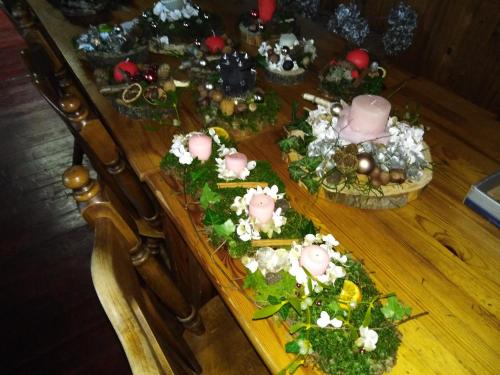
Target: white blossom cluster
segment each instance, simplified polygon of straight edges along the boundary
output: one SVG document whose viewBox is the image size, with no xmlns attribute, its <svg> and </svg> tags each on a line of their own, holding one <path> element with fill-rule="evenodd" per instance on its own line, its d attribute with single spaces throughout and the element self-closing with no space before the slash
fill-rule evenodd
<svg viewBox="0 0 500 375">
<path fill-rule="evenodd" d="M 314 291 L 318 293 L 322 290 L 320 283 L 326 285 L 333 285 L 338 278 L 345 277 L 346 273 L 343 267 L 347 261 L 347 257 L 336 251 L 334 247 L 340 244 L 331 234 L 326 235 L 318 234 L 307 234 L 302 243 L 293 243 L 289 251 L 280 248 L 275 250 L 269 247 L 265 247 L 257 250 L 253 257 L 246 256 L 242 258 L 242 263 L 253 273 L 259 270 L 264 276 L 268 273 L 275 273 L 284 270 L 294 277 L 298 283 L 304 286 L 304 294 L 308 296 L 311 292 L 308 285 L 310 281 Z M 300 258 L 303 247 L 313 245 L 318 245 L 327 251 L 330 259 L 329 264 L 324 274 L 317 276 L 313 279 L 308 276 L 304 269 L 300 264 Z"/>
<path fill-rule="evenodd" d="M 188 19 L 198 16 L 199 10 L 191 5 L 188 1 L 184 0 L 184 4 L 182 8 L 178 9 L 171 9 L 167 4 L 172 1 L 165 0 L 161 0 L 155 4 L 153 8 L 153 14 L 159 17 L 162 22 L 170 22 L 177 21 L 181 19 Z"/>
<path fill-rule="evenodd" d="M 380 168 L 385 171 L 395 168 L 405 170 L 408 178 L 415 181 L 420 179 L 425 168 L 429 167 L 429 162 L 424 158 L 425 145 L 423 140 L 424 130 L 421 126 L 412 126 L 403 121 L 399 121 L 397 117 L 390 117 L 386 126 L 390 136 L 386 145 L 380 144 L 374 141 L 369 141 L 358 144 L 358 151 L 372 154 Z M 330 108 L 318 105 L 317 109 L 310 111 L 307 121 L 312 126 L 312 133 L 315 138 L 308 146 L 308 157 L 322 156 L 323 161 L 318 167 L 316 171 L 320 177 L 335 166 L 333 157 L 337 149 L 350 143 L 341 137 L 339 126 L 339 119 L 331 114 Z M 348 105 L 342 102 L 344 108 Z"/>
<path fill-rule="evenodd" d="M 222 179 L 226 181 L 230 181 L 235 179 L 239 179 L 244 180 L 250 175 L 250 171 L 256 167 L 256 161 L 248 161 L 246 167 L 238 174 L 234 171 L 227 168 L 225 162 L 224 157 L 230 154 L 237 152 L 236 148 L 230 148 L 220 145 L 223 147 L 219 147 L 218 154 L 219 157 L 215 159 L 217 164 L 218 178 Z"/>
<path fill-rule="evenodd" d="M 302 48 L 305 54 L 310 54 L 311 63 L 317 56 L 313 38 L 306 41 L 305 37 L 302 41 L 296 40 L 292 43 L 285 43 L 281 41 L 273 45 L 263 41 L 259 47 L 258 52 L 261 56 L 265 57 L 268 68 L 275 71 L 284 72 L 283 65 L 285 61 L 293 61 L 293 67 L 290 71 L 295 71 L 304 70 L 299 65 L 299 63 L 291 58 L 290 54 L 283 53 L 283 47 L 288 47 L 292 51 L 296 48 Z M 272 51 L 278 56 L 278 60 L 275 62 L 270 61 L 268 51 Z"/>
<path fill-rule="evenodd" d="M 233 204 L 231 205 L 231 209 L 236 212 L 237 216 L 245 216 L 240 218 L 236 230 L 238 237 L 243 241 L 257 240 L 261 238 L 260 232 L 266 233 L 268 237 L 272 237 L 273 233 L 281 233 L 281 227 L 286 224 L 286 217 L 282 215 L 282 211 L 281 207 L 276 208 L 273 213 L 272 220 L 268 223 L 260 223 L 254 218 L 249 216 L 249 205 L 254 195 L 264 194 L 270 197 L 275 201 L 284 197 L 284 193 L 279 193 L 276 184 L 271 187 L 267 187 L 263 188 L 259 186 L 255 188 L 248 189 L 246 194 L 242 197 L 235 197 Z"/>
</svg>

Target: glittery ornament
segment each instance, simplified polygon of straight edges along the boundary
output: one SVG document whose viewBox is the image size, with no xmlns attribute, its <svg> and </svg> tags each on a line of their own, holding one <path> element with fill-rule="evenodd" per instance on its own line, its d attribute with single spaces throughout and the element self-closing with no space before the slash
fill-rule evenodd
<svg viewBox="0 0 500 375">
<path fill-rule="evenodd" d="M 357 173 L 364 174 L 369 175 L 375 166 L 375 161 L 371 154 L 367 153 L 361 153 L 357 155 L 358 161 Z"/>
<path fill-rule="evenodd" d="M 359 9 L 356 3 L 352 2 L 346 5 L 341 4 L 337 7 L 334 14 L 330 19 L 327 26 L 329 30 L 340 35 L 350 42 L 356 45 L 361 45 L 369 33 L 369 26 L 367 21 L 362 17 Z"/>
<path fill-rule="evenodd" d="M 416 11 L 402 1 L 398 5 L 391 9 L 388 18 L 388 22 L 389 26 L 382 39 L 385 51 L 389 55 L 396 55 L 401 53 L 407 49 L 412 43 L 414 32 L 417 26 L 417 21 L 418 17 Z"/>
</svg>

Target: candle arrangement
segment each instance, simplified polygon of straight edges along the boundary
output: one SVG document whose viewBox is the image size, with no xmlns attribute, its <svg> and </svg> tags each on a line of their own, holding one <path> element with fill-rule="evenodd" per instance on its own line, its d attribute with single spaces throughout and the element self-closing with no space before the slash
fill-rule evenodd
<svg viewBox="0 0 500 375">
<path fill-rule="evenodd" d="M 240 139 L 273 124 L 279 110 L 279 103 L 274 93 L 265 93 L 260 87 L 255 87 L 256 75 L 255 62 L 248 54 L 243 52 L 234 51 L 230 54 L 224 54 L 216 65 L 216 74 L 213 79 L 199 84 L 197 88 L 197 99 L 198 107 L 204 123 L 208 126 L 219 126 L 228 130 L 236 139 Z"/>
<path fill-rule="evenodd" d="M 167 63 L 159 64 L 152 64 L 136 63 L 130 60 L 124 60 L 116 64 L 112 69 L 98 68 L 94 70 L 94 77 L 101 93 L 110 97 L 115 108 L 121 113 L 132 118 L 158 120 L 162 122 L 170 122 L 177 127 L 181 124 L 177 108 L 179 91 L 178 87 L 185 87 L 190 83 L 173 79 L 170 73 L 170 67 Z"/>
<path fill-rule="evenodd" d="M 242 287 L 254 289 L 256 302 L 260 308 L 254 313 L 254 319 L 264 319 L 274 315 L 288 324 L 292 338 L 285 346 L 286 351 L 297 356 L 283 372 L 292 373 L 300 366 L 314 366 L 329 374 L 361 373 L 380 374 L 392 368 L 401 338 L 396 326 L 410 319 L 411 310 L 405 306 L 393 295 L 382 295 L 376 288 L 361 264 L 341 251 L 339 242 L 330 234 L 319 234 L 311 220 L 292 209 L 284 193 L 284 185 L 266 161 L 248 162 L 247 156 L 236 151 L 224 130 L 213 128 L 206 133 L 196 132 L 175 136 L 170 150 L 162 162 L 162 168 L 182 186 L 178 190 L 186 192 L 186 209 L 193 214 L 193 221 L 205 228 L 199 233 L 207 233 L 214 248 L 227 250 L 230 256 L 239 258 L 248 271 Z M 220 171 L 221 166 L 234 174 L 229 181 Z M 246 168 L 250 171 L 244 178 L 240 173 Z M 197 206 L 202 210 L 201 219 L 194 219 L 199 217 Z M 217 256 L 226 257 L 216 250 Z M 209 149 L 212 155 L 206 159 Z M 197 148 L 193 149 L 195 139 Z"/>
<path fill-rule="evenodd" d="M 316 58 L 316 50 L 313 39 L 308 40 L 304 39 L 299 41 L 294 34 L 290 33 L 281 35 L 278 42 L 274 43 L 262 42 L 258 50 L 258 55 L 257 60 L 265 69 L 267 78 L 274 82 L 282 84 L 296 84 L 303 80 L 306 70 Z"/>
<path fill-rule="evenodd" d="M 379 94 L 383 88 L 383 81 L 386 75 L 386 71 L 375 61 L 371 61 L 368 52 L 362 49 L 356 49 L 348 52 L 343 59 L 334 59 L 320 71 L 319 78 L 321 89 L 330 97 L 338 100 L 342 99 L 348 101 L 352 100 L 355 96 L 363 94 Z"/>
<path fill-rule="evenodd" d="M 305 93 L 304 98 L 320 103 L 317 108 L 287 126 L 288 136 L 280 142 L 280 148 L 288 155 L 290 176 L 307 187 L 310 192 L 315 193 L 319 191 L 335 201 L 363 208 L 392 208 L 399 207 L 416 198 L 432 178 L 430 153 L 423 139 L 424 131 L 422 125 L 411 124 L 390 115 L 391 105 L 385 98 L 373 95 L 363 95 L 355 97 L 350 105 L 344 102 L 330 102 Z"/>
</svg>

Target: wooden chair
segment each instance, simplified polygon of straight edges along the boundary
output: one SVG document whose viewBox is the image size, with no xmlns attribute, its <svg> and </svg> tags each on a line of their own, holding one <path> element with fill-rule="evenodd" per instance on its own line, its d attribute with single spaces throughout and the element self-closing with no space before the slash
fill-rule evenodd
<svg viewBox="0 0 500 375">
<path fill-rule="evenodd" d="M 112 191 L 108 190 L 106 195 L 102 194 L 100 185 L 97 181 L 90 179 L 88 170 L 81 166 L 73 166 L 64 173 L 63 182 L 66 187 L 73 190 L 75 199 L 80 205 L 82 216 L 94 227 L 96 218 L 100 217 L 103 206 L 109 211 L 113 208 L 127 223 L 139 241 L 139 245 L 130 250 L 130 259 L 146 284 L 168 310 L 174 313 L 180 323 L 186 328 L 198 334 L 203 333 L 204 328 L 196 308 L 188 302 L 170 277 L 164 264 L 154 253 L 148 245 L 148 240 L 140 236 L 134 220 L 129 216 L 128 212 L 114 196 Z"/>
<path fill-rule="evenodd" d="M 73 190 L 75 199 L 79 204 L 83 217 L 94 227 L 95 239 L 91 264 L 92 279 L 99 299 L 119 338 L 134 374 L 175 374 L 184 375 L 201 373 L 202 369 L 193 354 L 194 350 L 203 366 L 204 373 L 221 375 L 225 374 L 244 373 L 250 375 L 268 374 L 267 370 L 222 302 L 218 297 L 210 300 L 202 309 L 209 325 L 207 330 L 202 336 L 199 330 L 188 330 L 183 337 L 180 321 L 184 326 L 186 319 L 178 319 L 180 308 L 184 303 L 182 297 L 169 278 L 160 278 L 152 271 L 154 267 L 144 265 L 155 261 L 135 229 L 133 220 L 123 214 L 123 209 L 118 205 L 113 204 L 112 191 L 102 188 L 102 184 L 91 179 L 87 170 L 81 166 L 73 166 L 64 173 L 63 180 L 65 185 Z M 156 286 L 164 291 L 169 310 L 178 316 L 176 322 L 141 280 L 155 278 Z"/>
</svg>

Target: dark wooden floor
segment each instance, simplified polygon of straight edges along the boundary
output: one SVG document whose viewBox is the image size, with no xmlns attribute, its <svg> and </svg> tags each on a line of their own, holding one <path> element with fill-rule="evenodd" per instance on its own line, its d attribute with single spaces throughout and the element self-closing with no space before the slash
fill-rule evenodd
<svg viewBox="0 0 500 375">
<path fill-rule="evenodd" d="M 35 90 L 18 56 L 22 41 L 12 28 L 4 14 L 0 11 L 0 340 L 0 373 L 25 374 L 129 374 L 130 370 L 121 347 L 94 292 L 89 269 L 92 240 L 92 234 L 81 218 L 72 199 L 62 185 L 61 176 L 64 170 L 71 165 L 72 139 L 62 122 Z"/>
</svg>

